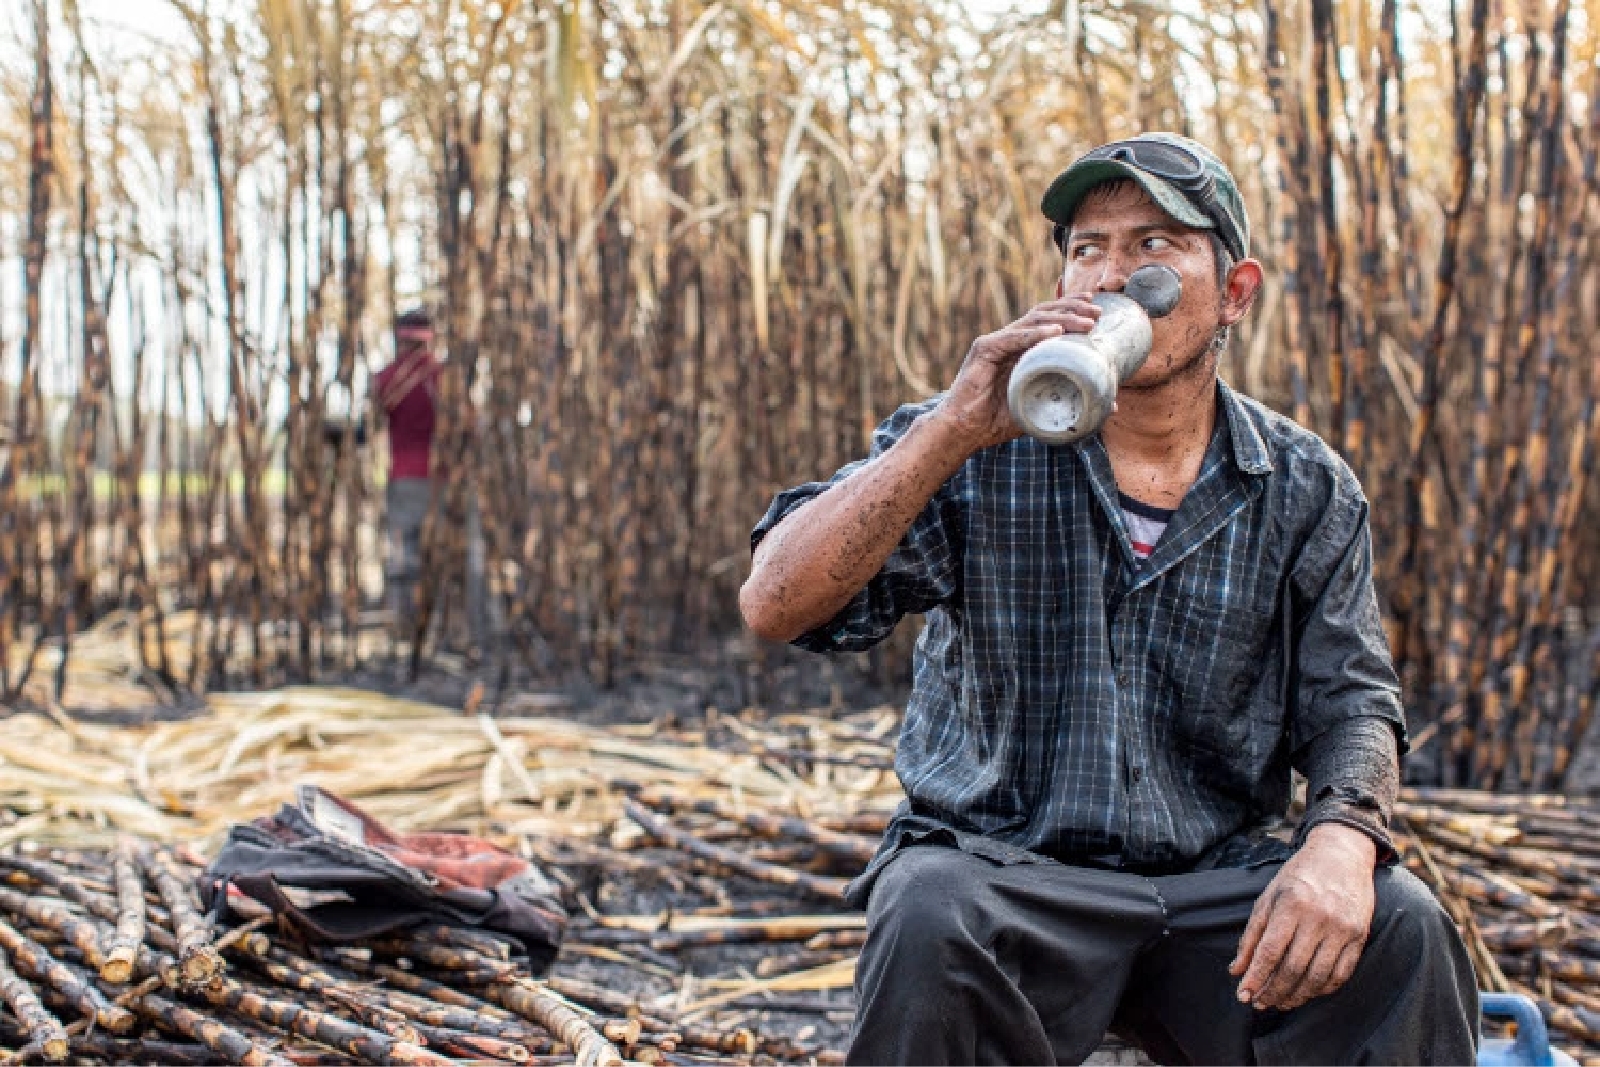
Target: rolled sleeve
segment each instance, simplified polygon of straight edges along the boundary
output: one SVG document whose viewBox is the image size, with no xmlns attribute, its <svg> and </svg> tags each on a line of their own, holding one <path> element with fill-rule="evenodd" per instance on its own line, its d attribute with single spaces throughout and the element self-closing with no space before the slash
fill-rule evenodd
<svg viewBox="0 0 1600 1067">
<path fill-rule="evenodd" d="M 939 490 L 917 517 L 878 573 L 831 620 L 793 640 L 793 645 L 814 652 L 862 652 L 886 638 L 905 615 L 923 613 L 949 602 L 958 593 L 960 540 L 959 474 Z M 806 483 L 778 494 L 751 533 L 752 553 L 770 531 L 800 508 L 881 456 L 896 444 L 919 416 L 936 406 L 937 399 L 903 407 L 876 429 L 868 458 L 844 466 L 829 481 Z"/>
<path fill-rule="evenodd" d="M 1321 521 L 1314 530 L 1290 579 L 1297 617 L 1303 618 L 1295 648 L 1293 704 L 1289 733 L 1290 751 L 1295 753 L 1338 724 L 1359 717 L 1379 717 L 1392 725 L 1401 755 L 1408 749 L 1399 685 L 1384 632 L 1372 578 L 1372 554 L 1368 504 L 1346 470 Z"/>
</svg>

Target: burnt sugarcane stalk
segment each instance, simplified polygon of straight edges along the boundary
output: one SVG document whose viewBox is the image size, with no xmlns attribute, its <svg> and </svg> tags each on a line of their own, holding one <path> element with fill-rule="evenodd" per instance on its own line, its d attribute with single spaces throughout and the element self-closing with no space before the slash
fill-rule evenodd
<svg viewBox="0 0 1600 1067">
<path fill-rule="evenodd" d="M 114 887 L 98 888 L 75 872 L 54 863 L 28 860 L 28 867 L 22 868 L 31 879 L 52 890 L 63 899 L 77 904 L 112 928 L 119 920 L 119 906 L 113 895 Z M 147 920 L 144 941 L 159 951 L 176 954 L 178 942 L 169 931 L 158 924 L 169 919 L 166 910 L 146 901 Z M 114 929 L 101 939 L 108 945 Z"/>
<path fill-rule="evenodd" d="M 36 1044 L 44 1058 L 53 1062 L 63 1061 L 69 1053 L 68 1037 L 64 1027 L 44 1006 L 35 992 L 11 969 L 6 952 L 0 949 L 0 996 L 25 1028 L 31 1043 Z"/>
<path fill-rule="evenodd" d="M 1600 985 L 1600 961 L 1581 958 L 1559 953 L 1540 953 L 1532 962 L 1532 973 L 1543 973 L 1558 981 L 1587 986 Z"/>
<path fill-rule="evenodd" d="M 89 966 L 98 969 L 104 961 L 99 934 L 94 924 L 75 915 L 62 904 L 41 896 L 27 896 L 10 889 L 0 888 L 0 910 L 57 933 L 80 952 Z"/>
<path fill-rule="evenodd" d="M 1600 871 L 1595 864 L 1570 855 L 1558 856 L 1533 849 L 1499 845 L 1445 827 L 1420 823 L 1413 823 L 1419 833 L 1442 846 L 1505 866 L 1510 866 L 1529 873 L 1587 886 Z"/>
<path fill-rule="evenodd" d="M 395 988 L 441 1003 L 480 1012 L 491 1019 L 508 1020 L 515 1018 L 512 1014 L 494 1005 L 444 984 L 374 960 L 360 951 L 343 948 L 320 948 L 314 950 L 318 957 L 364 976 L 378 979 Z"/>
<path fill-rule="evenodd" d="M 42 1046 L 38 1041 L 27 1042 L 22 1048 L 14 1052 L 0 1053 L 0 1067 L 10 1067 L 31 1062 L 42 1056 Z"/>
<path fill-rule="evenodd" d="M 818 933 L 803 943 L 805 949 L 815 951 L 826 951 L 859 948 L 865 944 L 866 936 L 866 929 L 842 929 Z"/>
<path fill-rule="evenodd" d="M 551 976 L 542 982 L 546 987 L 566 999 L 613 1014 L 625 1016 L 638 1011 L 638 1004 L 634 999 L 624 994 L 575 978 L 560 976 Z"/>
<path fill-rule="evenodd" d="M 567 1003 L 533 983 L 521 980 L 493 983 L 486 993 L 496 1003 L 522 1017 L 537 1023 L 574 1051 L 578 1063 L 592 1067 L 619 1067 L 624 1062 L 620 1053 L 603 1034 L 595 1029 Z"/>
<path fill-rule="evenodd" d="M 412 1067 L 446 1067 L 450 1061 L 413 1043 L 400 1040 L 293 1001 L 266 996 L 225 977 L 213 981 L 200 993 L 215 1006 L 227 1008 L 263 1026 L 308 1038 L 360 1059 L 385 1064 L 403 1064 Z"/>
<path fill-rule="evenodd" d="M 418 970 L 425 976 L 470 987 L 480 987 L 501 981 L 509 980 L 518 976 L 515 968 L 482 966 L 468 969 L 434 968 Z M 409 964 L 415 962 L 410 960 L 398 961 Z"/>
<path fill-rule="evenodd" d="M 750 859 L 733 850 L 706 842 L 675 827 L 667 820 L 632 799 L 624 799 L 624 809 L 631 818 L 658 840 L 741 874 L 766 882 L 786 886 L 830 901 L 842 901 L 848 880 L 814 875 Z"/>
<path fill-rule="evenodd" d="M 1397 806 L 1396 811 L 1409 821 L 1413 827 L 1423 827 L 1423 833 L 1437 827 L 1456 829 L 1495 844 L 1517 843 L 1522 840 L 1521 817 L 1508 815 L 1473 813 L 1447 807 L 1412 803 Z"/>
<path fill-rule="evenodd" d="M 482 954 L 475 948 L 432 943 L 417 937 L 404 936 L 378 939 L 366 943 L 375 952 L 394 957 L 403 958 L 440 970 L 474 975 L 477 981 L 489 981 L 514 974 L 517 968 L 508 962 L 497 960 Z"/>
<path fill-rule="evenodd" d="M 419 997 L 391 990 L 385 1002 L 409 1018 L 427 1026 L 481 1036 L 516 1044 L 526 1049 L 546 1049 L 552 1043 L 549 1035 L 520 1020 L 501 1020 L 476 1014 L 466 1009 L 434 1003 Z"/>
<path fill-rule="evenodd" d="M 813 867 L 818 863 L 819 853 L 815 847 L 808 844 L 756 844 L 744 850 L 744 854 L 753 861 L 789 867 Z"/>
<path fill-rule="evenodd" d="M 767 977 L 832 964 L 846 958 L 846 954 L 830 951 L 801 950 L 793 953 L 763 958 L 756 966 L 755 973 L 757 977 Z"/>
<path fill-rule="evenodd" d="M 757 1039 L 751 1031 L 742 1027 L 726 1032 L 709 1031 L 693 1027 L 678 1028 L 678 1046 L 686 1048 L 693 1048 L 728 1055 L 744 1057 L 753 1056 L 757 1049 Z"/>
<path fill-rule="evenodd" d="M 1537 813 L 1549 817 L 1566 817 L 1600 826 L 1600 810 L 1588 801 L 1559 794 L 1531 794 L 1509 795 L 1470 789 L 1435 787 L 1407 787 L 1401 794 L 1402 804 L 1421 803 L 1432 804 L 1458 811 L 1470 811 L 1492 814 L 1516 815 Z"/>
<path fill-rule="evenodd" d="M 394 989 L 377 986 L 360 985 L 358 996 L 426 1026 L 480 1035 L 515 1043 L 522 1047 L 547 1043 L 549 1037 L 525 1023 L 511 1019 L 508 1012 L 504 1021 L 494 1018 L 479 1010 L 439 1003 Z M 273 949 L 271 955 L 273 962 L 298 974 L 316 979 L 345 993 L 356 986 L 356 980 L 324 969 L 280 949 Z M 493 1007 L 483 1003 L 484 1009 Z"/>
<path fill-rule="evenodd" d="M 8 924 L 0 920 L 0 948 L 9 954 L 17 969 L 36 981 L 56 989 L 82 1017 L 95 1020 L 98 1025 L 118 1035 L 125 1034 L 133 1028 L 136 1020 L 131 1012 L 110 1002 L 100 991 L 82 980 L 69 968 L 56 959 L 40 945 L 23 936 Z"/>
<path fill-rule="evenodd" d="M 729 920 L 727 924 L 680 931 L 669 930 L 649 938 L 650 947 L 659 952 L 673 952 L 684 948 L 739 943 L 808 941 L 818 934 L 819 921 L 817 916 L 790 916 L 761 920 Z M 825 916 L 825 920 L 834 921 L 837 917 Z"/>
<path fill-rule="evenodd" d="M 1513 909 L 1538 920 L 1562 921 L 1568 918 L 1567 910 L 1537 897 L 1510 880 L 1453 858 L 1441 852 L 1435 856 L 1436 861 L 1449 872 L 1447 879 L 1450 888 L 1470 901 Z"/>
<path fill-rule="evenodd" d="M 475 1061 L 497 1060 L 520 1064 L 528 1061 L 530 1054 L 529 1049 L 522 1044 L 485 1035 L 423 1024 L 417 1024 L 429 1045 L 442 1054 L 464 1058 Z"/>
<path fill-rule="evenodd" d="M 137 954 L 146 937 L 146 909 L 135 846 L 132 838 L 119 837 L 113 859 L 113 873 L 117 899 L 114 935 L 106 947 L 106 958 L 100 972 L 101 979 L 119 984 L 129 981 Z"/>
<path fill-rule="evenodd" d="M 1600 859 L 1600 837 L 1593 836 L 1591 832 L 1578 832 L 1571 829 L 1561 829 L 1553 833 L 1533 832 L 1524 832 L 1518 840 L 1519 845 L 1532 849 L 1541 849 L 1558 852 L 1569 852 L 1583 859 Z"/>
<path fill-rule="evenodd" d="M 464 949 L 498 961 L 510 961 L 511 947 L 506 941 L 485 932 L 462 927 L 442 924 L 432 924 L 408 929 L 405 933 L 408 940 L 434 943 Z"/>
<path fill-rule="evenodd" d="M 664 808 L 675 811 L 688 810 L 738 822 L 760 835 L 773 838 L 790 838 L 811 843 L 823 852 L 853 862 L 868 863 L 877 852 L 879 841 L 859 835 L 836 832 L 803 819 L 757 811 L 740 811 L 714 800 L 685 800 L 662 790 L 650 788 L 640 792 L 637 799 L 653 808 Z"/>
<path fill-rule="evenodd" d="M 1479 931 L 1486 944 L 1498 953 L 1512 952 L 1521 953 L 1536 950 L 1549 950 L 1561 947 L 1570 935 L 1570 927 L 1566 922 L 1546 920 L 1539 922 L 1518 922 L 1484 923 L 1479 925 Z"/>
<path fill-rule="evenodd" d="M 1518 887 L 1526 894 L 1545 903 L 1556 905 L 1566 905 L 1574 903 L 1589 905 L 1600 903 L 1600 892 L 1591 885 L 1565 881 L 1551 880 L 1521 871 L 1509 865 L 1505 865 L 1508 869 L 1492 872 L 1493 877 L 1501 884 Z M 1575 925 L 1584 926 L 1591 925 L 1582 910 L 1574 918 Z"/>
<path fill-rule="evenodd" d="M 1515 817 L 1516 824 L 1527 834 L 1538 834 L 1549 835 L 1554 839 L 1561 841 L 1580 840 L 1592 846 L 1600 843 L 1600 827 L 1591 822 L 1587 822 L 1578 817 L 1583 812 L 1559 811 L 1523 813 Z"/>
<path fill-rule="evenodd" d="M 185 980 L 194 983 L 203 982 L 221 973 L 224 968 L 223 961 L 212 945 L 209 925 L 199 911 L 193 897 L 191 884 L 169 852 L 159 847 L 154 847 L 139 856 L 145 874 L 156 889 L 169 913 L 172 932 L 177 939 L 179 965 Z"/>
<path fill-rule="evenodd" d="M 1529 996 L 1539 1008 L 1548 1026 L 1593 1044 L 1600 1044 L 1600 1014 L 1581 1007 L 1569 1007 L 1556 1004 L 1528 989 L 1518 989 L 1525 995 Z"/>
<path fill-rule="evenodd" d="M 102 918 L 115 922 L 114 904 L 108 912 L 105 906 L 107 901 L 102 891 L 95 888 L 80 874 L 59 863 L 12 855 L 0 856 L 0 867 L 6 867 L 23 876 L 30 882 L 49 889 L 62 898 L 78 904 Z"/>
<path fill-rule="evenodd" d="M 1565 1006 L 1584 1009 L 1600 1019 L 1600 997 L 1588 992 L 1577 990 L 1559 983 L 1552 983 L 1550 990 L 1553 1001 Z"/>
<path fill-rule="evenodd" d="M 101 926 L 79 918 L 61 905 L 44 897 L 25 897 L 0 888 L 0 911 L 8 910 L 59 937 L 74 948 L 84 964 L 97 971 L 104 965 L 105 957 L 100 947 L 111 935 L 110 925 L 116 921 L 117 905 L 111 898 L 92 892 L 73 879 L 65 878 L 50 884 L 105 923 Z M 172 955 L 177 952 L 177 942 L 170 932 L 153 924 L 146 927 L 148 946 L 140 946 L 135 957 L 134 973 L 146 977 L 170 970 L 177 975 L 177 964 Z M 265 921 L 258 920 L 230 931 L 218 945 L 250 937 Z M 193 984 L 184 979 L 183 986 Z"/>
<path fill-rule="evenodd" d="M 173 1067 L 206 1067 L 215 1062 L 215 1054 L 203 1045 L 195 1042 L 177 1042 L 148 1038 L 120 1039 L 96 1032 L 72 1036 L 73 1052 L 113 1063 L 144 1064 L 161 1064 Z"/>
<path fill-rule="evenodd" d="M 335 983 L 296 971 L 270 959 L 248 957 L 251 966 L 273 982 L 284 988 L 309 993 L 335 1003 L 357 1018 L 362 1025 L 399 1040 L 416 1044 L 421 1044 L 421 1035 L 396 1012 L 384 1007 L 371 1004 L 341 988 Z"/>
<path fill-rule="evenodd" d="M 816 821 L 819 827 L 841 834 L 881 837 L 887 829 L 891 817 L 890 813 L 869 811 L 831 817 L 821 817 Z"/>
<path fill-rule="evenodd" d="M 842 1054 L 829 1050 L 809 1049 L 783 1037 L 757 1037 L 757 1054 L 782 1060 L 806 1061 L 815 1060 L 820 1067 L 842 1067 L 843 1061 Z"/>
<path fill-rule="evenodd" d="M 601 1010 L 623 1017 L 609 1020 L 597 1020 L 598 1029 L 606 1039 L 615 1043 L 629 1046 L 637 1044 L 646 1026 L 637 1004 L 632 998 L 577 979 L 558 979 L 553 977 L 536 984 L 554 993 L 562 1000 L 593 1010 Z M 657 1029 L 666 1029 L 666 1023 Z"/>
<path fill-rule="evenodd" d="M 140 995 L 130 1006 L 160 1027 L 198 1042 L 229 1063 L 250 1067 L 292 1067 L 291 1061 L 268 1050 L 237 1030 L 202 1015 L 184 1006 L 153 992 Z"/>
<path fill-rule="evenodd" d="M 313 1044 L 309 1044 L 305 1046 L 285 1048 L 280 1051 L 293 1067 L 342 1067 L 360 1062 L 353 1058 Z"/>
<path fill-rule="evenodd" d="M 1493 953 L 1478 934 L 1476 920 L 1469 903 L 1456 892 L 1425 842 L 1413 832 L 1404 816 L 1396 816 L 1395 824 L 1409 840 L 1404 847 L 1404 859 L 1407 866 L 1431 888 L 1462 933 L 1474 965 L 1487 988 L 1494 991 L 1506 991 L 1508 984 Z"/>
<path fill-rule="evenodd" d="M 322 1000 L 340 1009 L 363 1026 L 401 1041 L 424 1046 L 433 1043 L 407 1018 L 390 1008 L 370 1002 L 359 996 L 340 989 L 327 989 L 320 994 Z"/>
</svg>

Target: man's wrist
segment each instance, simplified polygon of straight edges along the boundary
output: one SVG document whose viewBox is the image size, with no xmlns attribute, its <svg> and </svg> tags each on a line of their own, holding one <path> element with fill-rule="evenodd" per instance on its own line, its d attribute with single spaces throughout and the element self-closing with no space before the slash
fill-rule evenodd
<svg viewBox="0 0 1600 1067">
<path fill-rule="evenodd" d="M 954 473 L 965 461 L 982 448 L 982 444 L 963 420 L 942 403 L 917 418 L 913 428 L 926 436 L 926 448 L 949 465 L 949 473 Z"/>
<path fill-rule="evenodd" d="M 1336 850 L 1361 858 L 1369 867 L 1376 867 L 1379 854 L 1379 845 L 1370 836 L 1355 828 L 1339 822 L 1328 821 L 1314 825 L 1307 834 L 1304 847 L 1309 848 Z"/>
</svg>

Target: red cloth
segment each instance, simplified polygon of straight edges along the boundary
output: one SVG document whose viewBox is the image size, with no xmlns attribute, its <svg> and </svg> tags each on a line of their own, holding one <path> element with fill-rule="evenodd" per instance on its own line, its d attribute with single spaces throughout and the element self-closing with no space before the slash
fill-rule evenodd
<svg viewBox="0 0 1600 1067">
<path fill-rule="evenodd" d="M 405 356 L 381 370 L 375 377 L 376 393 L 385 410 L 389 422 L 390 479 L 429 477 L 430 448 L 436 420 L 434 385 L 440 365 L 425 351 L 415 355 Z"/>
<path fill-rule="evenodd" d="M 320 794 L 359 821 L 362 844 L 385 854 L 400 863 L 433 876 L 443 891 L 460 887 L 491 889 L 528 871 L 529 862 L 489 842 L 462 834 L 430 832 L 403 834 L 393 832 L 353 803 L 326 790 L 319 790 Z M 271 820 L 257 820 L 257 825 L 270 824 Z"/>
</svg>

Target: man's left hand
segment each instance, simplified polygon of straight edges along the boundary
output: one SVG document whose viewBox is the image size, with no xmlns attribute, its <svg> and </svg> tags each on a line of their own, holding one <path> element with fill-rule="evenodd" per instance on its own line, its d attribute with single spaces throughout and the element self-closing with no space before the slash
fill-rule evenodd
<svg viewBox="0 0 1600 1067">
<path fill-rule="evenodd" d="M 1238 999 L 1258 1009 L 1289 1010 L 1340 988 L 1353 972 L 1366 942 L 1374 909 L 1375 893 L 1373 876 L 1378 845 L 1359 831 L 1339 823 L 1323 823 L 1313 828 L 1302 847 L 1284 866 L 1258 899 L 1229 970 L 1235 976 L 1243 975 L 1238 986 Z"/>
</svg>

